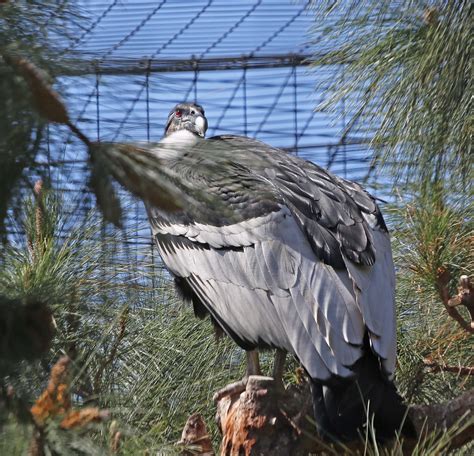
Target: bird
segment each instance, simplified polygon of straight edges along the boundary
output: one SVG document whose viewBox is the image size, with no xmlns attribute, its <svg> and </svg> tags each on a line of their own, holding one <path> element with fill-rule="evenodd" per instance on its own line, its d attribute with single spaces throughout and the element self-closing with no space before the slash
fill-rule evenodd
<svg viewBox="0 0 474 456">
<path fill-rule="evenodd" d="M 191 302 L 197 317 L 210 316 L 216 327 L 223 331 L 248 353 L 249 373 L 259 372 L 256 349 L 277 349 L 278 354 L 291 353 L 301 364 L 309 377 L 317 431 L 324 439 L 347 441 L 356 439 L 370 414 L 379 440 L 392 438 L 406 418 L 406 408 L 394 384 L 396 357 L 395 276 L 389 232 L 376 199 L 358 184 L 337 176 L 315 164 L 255 139 L 236 135 L 205 136 L 208 124 L 203 107 L 196 103 L 184 102 L 178 104 L 169 112 L 162 141 L 142 147 L 158 159 L 162 170 L 183 184 L 181 191 L 187 192 L 198 204 L 184 204 L 178 211 L 148 204 L 147 209 L 154 239 L 163 262 L 174 277 L 176 286 L 181 295 Z M 402 430 L 410 433 L 408 423 Z M 277 363 L 282 368 L 281 356 Z"/>
</svg>

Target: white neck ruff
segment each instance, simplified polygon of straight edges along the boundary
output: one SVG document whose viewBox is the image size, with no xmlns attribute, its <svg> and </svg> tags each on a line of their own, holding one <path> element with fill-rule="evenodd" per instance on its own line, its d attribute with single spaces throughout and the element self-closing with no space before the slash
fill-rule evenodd
<svg viewBox="0 0 474 456">
<path fill-rule="evenodd" d="M 177 159 L 186 153 L 189 149 L 203 139 L 188 130 L 178 130 L 163 138 L 153 150 L 154 153 L 161 159 Z"/>
</svg>

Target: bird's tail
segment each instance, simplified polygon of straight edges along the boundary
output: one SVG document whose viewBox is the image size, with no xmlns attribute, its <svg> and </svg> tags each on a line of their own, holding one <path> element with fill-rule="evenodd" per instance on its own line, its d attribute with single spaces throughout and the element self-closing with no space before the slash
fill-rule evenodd
<svg viewBox="0 0 474 456">
<path fill-rule="evenodd" d="M 406 437 L 415 437 L 415 432 L 412 424 L 407 416 L 407 409 L 392 382 L 388 380 L 381 371 L 378 359 L 369 349 L 364 356 L 354 365 L 353 369 L 356 375 L 355 380 L 343 380 L 339 379 L 328 384 L 323 384 L 317 380 L 311 380 L 311 386 L 315 418 L 319 434 L 328 439 L 338 441 L 352 441 L 365 434 L 364 425 L 369 422 L 373 424 L 376 434 L 377 441 L 382 442 L 393 438 L 396 432 L 400 432 Z"/>
</svg>

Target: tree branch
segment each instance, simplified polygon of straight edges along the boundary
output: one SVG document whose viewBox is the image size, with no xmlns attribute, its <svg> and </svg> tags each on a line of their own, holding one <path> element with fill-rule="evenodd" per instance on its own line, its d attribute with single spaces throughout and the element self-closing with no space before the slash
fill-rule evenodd
<svg viewBox="0 0 474 456">
<path fill-rule="evenodd" d="M 98 394 L 100 390 L 100 384 L 102 380 L 103 374 L 106 368 L 112 364 L 115 359 L 117 354 L 118 348 L 123 339 L 125 335 L 127 321 L 128 317 L 129 309 L 127 306 L 122 312 L 119 319 L 119 330 L 117 335 L 114 341 L 107 357 L 101 362 L 94 378 L 93 386 L 94 394 Z"/>
<path fill-rule="evenodd" d="M 461 276 L 458 291 L 458 295 L 452 298 L 449 295 L 448 285 L 451 277 L 448 270 L 442 267 L 438 269 L 437 276 L 437 281 L 436 285 L 438 290 L 439 295 L 449 315 L 464 329 L 468 332 L 474 334 L 474 295 L 468 276 Z M 466 306 L 471 316 L 471 321 L 470 323 L 465 320 L 459 312 L 456 307 L 461 304 Z"/>
<path fill-rule="evenodd" d="M 431 372 L 447 372 L 454 373 L 460 375 L 474 375 L 474 366 L 469 367 L 461 366 L 449 366 L 444 364 L 440 364 L 432 360 L 425 358 L 422 362 L 429 368 Z"/>
<path fill-rule="evenodd" d="M 410 406 L 409 416 L 414 425 L 418 435 L 427 434 L 433 432 L 441 434 L 456 424 L 460 425 L 464 425 L 464 429 L 460 432 L 454 435 L 449 449 L 459 448 L 474 439 L 474 421 L 473 417 L 474 405 L 474 389 L 470 389 L 458 397 L 450 401 L 441 404 L 419 405 Z"/>
</svg>

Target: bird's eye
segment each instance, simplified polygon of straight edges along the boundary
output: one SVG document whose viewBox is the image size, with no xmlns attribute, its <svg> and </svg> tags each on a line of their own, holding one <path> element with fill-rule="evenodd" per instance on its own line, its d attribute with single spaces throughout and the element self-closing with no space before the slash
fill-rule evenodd
<svg viewBox="0 0 474 456">
<path fill-rule="evenodd" d="M 175 116 L 179 118 L 182 116 L 182 111 L 180 110 L 176 110 L 175 112 Z"/>
</svg>

